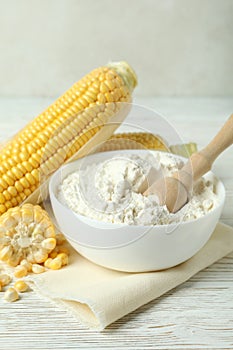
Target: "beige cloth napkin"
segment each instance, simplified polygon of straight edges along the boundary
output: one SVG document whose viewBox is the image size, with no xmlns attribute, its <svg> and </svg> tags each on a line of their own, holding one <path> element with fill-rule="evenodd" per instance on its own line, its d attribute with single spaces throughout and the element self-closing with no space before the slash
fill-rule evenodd
<svg viewBox="0 0 233 350">
<path fill-rule="evenodd" d="M 84 324 L 91 328 L 102 330 L 108 325 L 120 318 L 161 295 L 187 280 L 196 273 L 233 251 L 233 228 L 219 223 L 216 228 L 211 238 L 205 246 L 193 257 L 186 262 L 176 267 L 162 271 L 146 273 L 126 273 L 110 270 L 96 265 L 88 261 L 73 250 L 70 259 L 70 264 L 66 267 L 57 271 L 52 271 L 33 277 L 32 287 L 40 293 L 54 301 L 61 304 L 68 309 Z"/>
</svg>

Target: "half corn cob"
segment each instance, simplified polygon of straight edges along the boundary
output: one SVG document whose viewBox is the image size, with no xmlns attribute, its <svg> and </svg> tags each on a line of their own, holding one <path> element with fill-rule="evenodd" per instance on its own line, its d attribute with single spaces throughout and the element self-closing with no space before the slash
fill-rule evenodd
<svg viewBox="0 0 233 350">
<path fill-rule="evenodd" d="M 54 226 L 46 211 L 41 208 L 40 206 L 27 203 L 19 207 L 12 208 L 10 209 L 0 217 L 0 260 L 4 261 L 12 266 L 16 266 L 24 259 L 31 263 L 43 263 L 48 258 L 48 254 L 56 247 L 56 238 Z M 23 264 L 21 267 L 24 268 Z"/>
<path fill-rule="evenodd" d="M 41 182 L 57 169 L 68 159 L 78 152 L 88 141 L 102 129 L 105 123 L 109 121 L 113 117 L 120 107 L 116 102 L 130 102 L 132 92 L 137 83 L 135 74 L 129 65 L 125 62 L 111 63 L 107 66 L 96 69 L 75 84 L 63 95 L 21 131 L 0 150 L 0 214 L 6 212 L 9 208 L 14 207 L 20 204 L 38 188 Z M 103 134 L 103 139 L 109 138 L 109 134 Z"/>
<path fill-rule="evenodd" d="M 55 228 L 47 212 L 38 205 L 33 205 L 29 203 L 28 203 L 12 208 L 0 216 L 0 259 L 9 265 L 15 267 L 14 273 L 14 277 L 19 278 L 26 276 L 29 272 L 40 273 L 44 272 L 46 267 L 52 269 L 58 269 L 68 264 L 68 258 L 69 250 L 62 244 L 66 242 L 64 235 L 60 233 L 55 233 Z M 0 285 L 10 282 L 9 277 L 0 274 Z"/>
</svg>

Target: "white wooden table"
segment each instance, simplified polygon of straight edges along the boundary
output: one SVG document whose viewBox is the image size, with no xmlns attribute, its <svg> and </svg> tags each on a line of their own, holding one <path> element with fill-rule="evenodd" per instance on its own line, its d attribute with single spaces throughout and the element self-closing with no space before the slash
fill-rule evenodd
<svg viewBox="0 0 233 350">
<path fill-rule="evenodd" d="M 199 273 L 187 282 L 163 296 L 116 322 L 100 333 L 86 329 L 64 311 L 33 292 L 28 293 L 20 302 L 9 304 L 4 303 L 0 297 L 0 350 L 22 349 L 26 350 L 73 349 L 200 349 L 233 349 L 233 253 L 207 269 Z M 165 115 L 181 135 L 185 141 L 195 140 L 200 147 L 205 145 L 216 132 L 223 122 L 233 111 L 233 98 L 219 99 L 175 99 L 137 98 L 136 102 L 153 108 Z M 48 105 L 52 99 L 40 98 L 26 98 L 22 99 L 10 98 L 0 98 L 0 141 L 12 134 L 19 128 Z M 227 198 L 222 217 L 222 221 L 233 226 L 233 149 L 231 148 L 222 155 L 214 167 L 215 173 L 222 178 L 227 190 Z"/>
</svg>

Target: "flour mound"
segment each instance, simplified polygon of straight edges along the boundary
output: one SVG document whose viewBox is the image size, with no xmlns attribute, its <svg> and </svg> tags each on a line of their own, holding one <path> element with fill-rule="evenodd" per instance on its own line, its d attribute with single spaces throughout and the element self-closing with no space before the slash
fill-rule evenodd
<svg viewBox="0 0 233 350">
<path fill-rule="evenodd" d="M 214 184 L 202 178 L 196 183 L 190 200 L 180 211 L 174 214 L 168 212 L 167 206 L 159 206 L 155 195 L 143 196 L 141 193 L 147 181 L 151 181 L 162 176 L 170 176 L 183 166 L 183 162 L 171 154 L 160 152 L 153 152 L 141 155 L 129 154 L 125 153 L 117 154 L 110 159 L 83 167 L 69 175 L 64 179 L 59 189 L 58 198 L 67 206 L 76 213 L 83 215 L 96 220 L 112 223 L 122 223 L 130 225 L 161 225 L 196 219 L 204 215 L 215 208 L 218 203 L 218 198 L 214 191 Z"/>
</svg>

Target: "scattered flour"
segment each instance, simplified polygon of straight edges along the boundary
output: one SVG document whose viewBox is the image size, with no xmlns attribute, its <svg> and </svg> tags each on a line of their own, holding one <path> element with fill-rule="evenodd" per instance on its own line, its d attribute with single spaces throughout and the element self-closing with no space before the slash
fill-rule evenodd
<svg viewBox="0 0 233 350">
<path fill-rule="evenodd" d="M 166 206 L 162 206 L 158 205 L 156 196 L 152 195 L 145 197 L 140 193 L 147 180 L 150 181 L 150 176 L 156 177 L 168 176 L 182 167 L 182 161 L 169 154 L 161 152 L 151 152 L 153 153 L 141 156 L 129 154 L 118 154 L 110 159 L 84 167 L 69 175 L 64 179 L 59 189 L 58 198 L 72 210 L 77 213 L 97 220 L 114 223 L 123 223 L 131 225 L 159 225 L 195 219 L 201 217 L 214 208 L 215 208 L 218 202 L 218 198 L 214 191 L 214 184 L 202 178 L 196 184 L 189 202 L 178 212 L 174 214 L 169 213 Z"/>
</svg>

